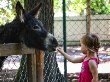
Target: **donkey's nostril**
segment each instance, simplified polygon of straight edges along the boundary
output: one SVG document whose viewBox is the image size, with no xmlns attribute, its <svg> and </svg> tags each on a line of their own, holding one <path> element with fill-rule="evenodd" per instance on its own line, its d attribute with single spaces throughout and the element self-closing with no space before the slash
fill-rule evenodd
<svg viewBox="0 0 110 82">
<path fill-rule="evenodd" d="M 57 47 L 58 45 L 58 43 L 56 39 L 52 34 L 48 33 L 48 37 L 50 37 L 50 42 L 51 40 L 52 45 Z"/>
<path fill-rule="evenodd" d="M 56 51 L 56 48 L 54 46 L 53 51 Z"/>
<path fill-rule="evenodd" d="M 57 47 L 58 45 L 58 43 L 56 39 L 54 38 L 53 37 L 52 42 L 54 45 L 54 47 Z"/>
<path fill-rule="evenodd" d="M 58 46 L 58 44 L 57 40 L 52 34 L 48 33 L 47 38 L 46 40 L 48 44 L 47 45 L 48 50 L 53 51 L 55 51 L 57 46 Z"/>
</svg>

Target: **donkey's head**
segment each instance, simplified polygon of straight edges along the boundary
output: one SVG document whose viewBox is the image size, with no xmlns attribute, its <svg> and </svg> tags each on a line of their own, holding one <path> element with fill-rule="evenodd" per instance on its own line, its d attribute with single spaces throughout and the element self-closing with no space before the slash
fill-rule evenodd
<svg viewBox="0 0 110 82">
<path fill-rule="evenodd" d="M 40 4 L 29 12 L 30 13 L 26 13 L 19 1 L 18 1 L 16 5 L 16 11 L 17 15 L 16 18 L 20 20 L 21 24 L 21 26 L 22 30 L 21 35 L 20 35 L 23 41 L 26 45 L 27 47 L 39 49 L 44 50 L 54 51 L 58 44 L 57 41 L 52 34 L 49 33 L 44 27 L 41 21 L 37 19 L 38 12 L 41 6 L 41 4 Z"/>
</svg>

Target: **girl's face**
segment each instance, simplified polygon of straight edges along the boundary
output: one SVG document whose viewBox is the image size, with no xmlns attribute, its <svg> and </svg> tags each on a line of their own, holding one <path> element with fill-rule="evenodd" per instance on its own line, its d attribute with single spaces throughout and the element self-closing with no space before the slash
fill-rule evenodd
<svg viewBox="0 0 110 82">
<path fill-rule="evenodd" d="M 80 43 L 81 47 L 81 51 L 83 54 L 87 54 L 87 50 L 88 50 L 87 46 L 85 46 L 82 42 L 81 40 Z"/>
</svg>

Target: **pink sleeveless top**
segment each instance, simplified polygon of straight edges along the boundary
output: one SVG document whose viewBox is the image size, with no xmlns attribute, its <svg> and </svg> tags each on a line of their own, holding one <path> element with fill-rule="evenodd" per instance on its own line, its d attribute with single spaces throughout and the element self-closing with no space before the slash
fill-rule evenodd
<svg viewBox="0 0 110 82">
<path fill-rule="evenodd" d="M 79 81 L 77 82 L 91 82 L 93 77 L 92 78 L 92 73 L 90 72 L 88 62 L 89 64 L 89 60 L 95 60 L 97 64 L 97 68 L 98 66 L 98 59 L 96 58 L 91 58 L 87 60 L 82 62 L 81 73 L 80 71 Z M 86 57 L 85 55 L 85 57 L 84 60 Z"/>
</svg>

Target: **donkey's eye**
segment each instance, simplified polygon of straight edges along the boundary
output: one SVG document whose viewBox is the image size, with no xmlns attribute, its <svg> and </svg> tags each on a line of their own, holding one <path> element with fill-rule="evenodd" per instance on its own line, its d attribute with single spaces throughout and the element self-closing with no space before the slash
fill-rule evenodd
<svg viewBox="0 0 110 82">
<path fill-rule="evenodd" d="M 40 26 L 37 25 L 33 26 L 33 29 L 38 29 L 39 27 Z"/>
<path fill-rule="evenodd" d="M 34 27 L 33 25 L 33 30 L 41 30 L 41 27 L 37 25 L 35 25 Z"/>
</svg>

